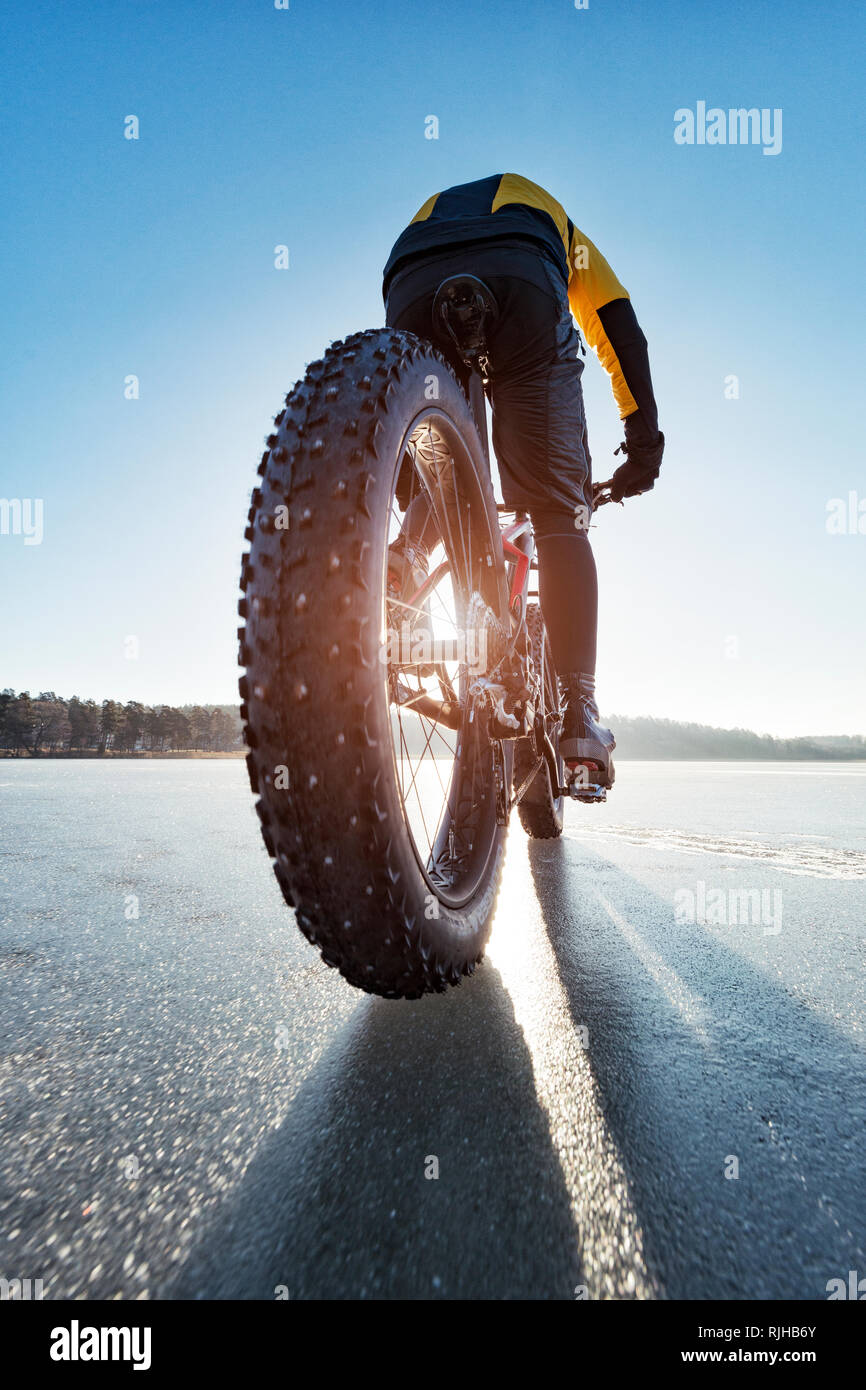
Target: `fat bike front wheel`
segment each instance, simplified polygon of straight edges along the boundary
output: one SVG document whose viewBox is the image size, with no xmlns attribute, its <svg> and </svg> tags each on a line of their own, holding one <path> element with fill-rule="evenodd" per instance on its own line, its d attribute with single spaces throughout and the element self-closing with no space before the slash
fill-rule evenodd
<svg viewBox="0 0 866 1390">
<path fill-rule="evenodd" d="M 458 983 L 481 960 L 490 931 L 504 855 L 506 830 L 503 804 L 512 773 L 510 752 L 491 740 L 470 691 L 498 659 L 509 625 L 506 577 L 492 486 L 471 409 L 447 362 L 431 345 L 408 333 L 375 329 L 334 344 L 287 396 L 259 469 L 261 484 L 253 492 L 247 535 L 251 545 L 242 567 L 241 691 L 251 784 L 276 877 L 303 933 L 354 986 L 388 997 L 414 997 Z M 394 603 L 387 586 L 389 557 L 413 504 L 427 513 L 428 581 L 417 603 L 411 594 Z"/>
</svg>

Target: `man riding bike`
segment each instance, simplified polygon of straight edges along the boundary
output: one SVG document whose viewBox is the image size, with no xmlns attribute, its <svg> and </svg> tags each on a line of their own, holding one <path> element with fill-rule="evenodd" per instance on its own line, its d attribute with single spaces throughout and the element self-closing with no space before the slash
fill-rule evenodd
<svg viewBox="0 0 866 1390">
<path fill-rule="evenodd" d="M 596 247 L 574 225 L 558 202 L 540 186 L 509 172 L 459 185 L 430 197 L 395 242 L 384 270 L 383 287 L 387 325 L 429 338 L 434 294 L 442 281 L 453 274 L 475 274 L 493 291 L 500 312 L 488 334 L 494 448 L 506 507 L 531 515 L 539 555 L 539 596 L 566 705 L 559 750 L 565 762 L 595 764 L 600 785 L 612 786 L 614 735 L 600 724 L 595 689 L 598 577 L 587 531 L 594 500 L 581 379 L 585 351 L 571 315 L 611 376 L 614 396 L 624 423 L 626 460 L 613 475 L 610 494 L 615 502 L 650 490 L 659 472 L 665 441 L 659 428 L 645 339 L 626 291 Z M 389 565 L 392 590 L 417 588 L 427 569 L 427 552 L 436 540 L 430 509 L 411 504 Z"/>
</svg>

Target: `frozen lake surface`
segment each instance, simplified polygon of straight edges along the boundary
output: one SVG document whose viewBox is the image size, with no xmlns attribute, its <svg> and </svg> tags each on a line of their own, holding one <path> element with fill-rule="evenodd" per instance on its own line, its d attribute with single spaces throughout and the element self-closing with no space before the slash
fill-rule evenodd
<svg viewBox="0 0 866 1390">
<path fill-rule="evenodd" d="M 272 1297 L 280 1284 L 295 1298 L 567 1298 L 582 1284 L 592 1297 L 824 1298 L 827 1280 L 864 1271 L 864 969 L 866 949 L 866 764 L 621 762 L 612 798 L 604 807 L 569 806 L 563 840 L 529 845 L 515 819 L 489 961 L 460 989 L 416 1003 L 384 1002 L 351 990 L 301 937 L 270 873 L 242 761 L 3 761 L 0 768 L 0 986 L 2 990 L 0 1275 L 43 1280 L 46 1297 Z M 424 1177 L 435 1155 L 439 1178 Z"/>
</svg>

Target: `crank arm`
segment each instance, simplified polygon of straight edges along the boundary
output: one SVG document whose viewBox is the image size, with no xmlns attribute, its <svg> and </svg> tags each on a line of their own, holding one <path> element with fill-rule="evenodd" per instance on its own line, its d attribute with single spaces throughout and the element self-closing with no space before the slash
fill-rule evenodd
<svg viewBox="0 0 866 1390">
<path fill-rule="evenodd" d="M 520 785 L 514 793 L 509 804 L 509 812 L 520 802 L 534 779 L 536 775 L 543 765 L 545 760 L 543 757 L 539 757 L 530 773 L 524 778 Z"/>
<path fill-rule="evenodd" d="M 559 781 L 557 761 L 553 746 L 549 737 L 546 732 L 536 730 L 536 750 L 540 756 L 547 764 L 551 788 L 557 787 Z M 557 795 L 562 795 L 561 789 Z"/>
</svg>

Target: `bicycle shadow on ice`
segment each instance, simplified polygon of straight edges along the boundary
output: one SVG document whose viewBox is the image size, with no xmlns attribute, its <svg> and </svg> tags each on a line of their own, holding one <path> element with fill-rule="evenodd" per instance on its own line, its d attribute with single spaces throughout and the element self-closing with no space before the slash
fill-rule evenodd
<svg viewBox="0 0 866 1390">
<path fill-rule="evenodd" d="M 797 951 L 796 933 L 763 934 L 761 926 L 730 931 L 731 945 L 719 938 L 726 929 L 676 920 L 674 905 L 575 836 L 555 842 L 529 842 L 526 848 L 535 894 L 574 1026 L 581 1034 L 604 1116 L 641 1223 L 642 1249 L 650 1281 L 672 1298 L 825 1298 L 827 1280 L 865 1266 L 862 1215 L 866 1197 L 859 1138 L 866 1118 L 863 1051 L 772 972 Z"/>
<path fill-rule="evenodd" d="M 241 1182 L 185 1264 L 167 1297 L 273 1299 L 280 1285 L 291 1299 L 572 1298 L 583 1277 L 569 1196 L 545 1116 L 536 1097 L 531 1058 L 498 973 L 488 964 L 457 989 L 409 1004 L 359 996 L 359 1004 L 297 1094 L 283 1123 L 262 1141 Z"/>
</svg>

